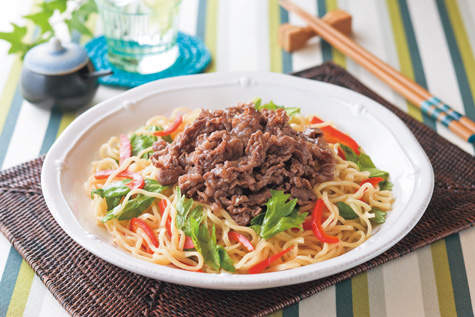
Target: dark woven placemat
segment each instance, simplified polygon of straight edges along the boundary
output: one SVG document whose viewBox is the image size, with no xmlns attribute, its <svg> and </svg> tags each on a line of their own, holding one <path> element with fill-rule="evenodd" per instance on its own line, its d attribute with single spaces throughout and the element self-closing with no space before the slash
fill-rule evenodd
<svg viewBox="0 0 475 317">
<path fill-rule="evenodd" d="M 329 62 L 320 66 L 294 74 L 299 76 L 328 82 L 347 87 L 370 97 L 392 110 L 406 123 L 422 145 L 434 167 L 435 175 L 435 189 L 433 198 L 425 214 L 413 230 L 399 243 L 383 254 L 357 267 L 330 277 L 306 283 L 278 288 L 248 291 L 219 291 L 188 287 L 154 280 L 118 268 L 98 258 L 75 243 L 56 223 L 50 214 L 43 199 L 40 184 L 40 174 L 43 157 L 4 171 L 0 173 L 0 229 L 30 265 L 46 286 L 69 313 L 79 316 L 200 316 L 204 315 L 221 316 L 237 316 L 264 315 L 281 309 L 297 302 L 323 289 L 445 237 L 474 225 L 475 221 L 475 161 L 473 157 L 439 136 L 429 128 L 413 119 L 384 100 L 359 82 L 344 70 Z"/>
</svg>

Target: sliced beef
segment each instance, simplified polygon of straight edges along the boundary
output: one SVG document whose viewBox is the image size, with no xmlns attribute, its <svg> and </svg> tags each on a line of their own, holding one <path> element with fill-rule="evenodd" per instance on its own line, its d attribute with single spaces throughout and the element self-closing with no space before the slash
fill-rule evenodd
<svg viewBox="0 0 475 317">
<path fill-rule="evenodd" d="M 335 159 L 319 129 L 307 129 L 300 133 L 290 127 L 288 117 L 284 109 L 257 111 L 252 104 L 227 108 L 226 110 L 203 110 L 197 119 L 182 132 L 170 145 L 161 140 L 154 144 L 152 162 L 158 168 L 157 181 L 164 185 L 172 185 L 177 184 L 186 196 L 211 205 L 213 210 L 226 209 L 239 225 L 248 225 L 251 219 L 261 213 L 263 205 L 271 196 L 270 189 L 282 190 L 298 200 L 298 205 L 305 205 L 315 201 L 316 197 L 312 189 L 314 185 L 334 178 Z"/>
</svg>

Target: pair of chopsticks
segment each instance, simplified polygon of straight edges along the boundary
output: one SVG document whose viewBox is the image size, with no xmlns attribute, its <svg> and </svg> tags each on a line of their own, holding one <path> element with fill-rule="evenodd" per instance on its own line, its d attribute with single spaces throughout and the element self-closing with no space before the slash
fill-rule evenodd
<svg viewBox="0 0 475 317">
<path fill-rule="evenodd" d="M 308 13 L 289 0 L 281 0 L 280 5 L 288 11 L 295 13 L 303 19 L 316 33 L 341 52 L 374 74 L 412 103 L 420 108 L 422 112 L 428 115 L 448 128 L 464 140 L 470 143 L 475 143 L 475 123 L 465 116 L 457 112 L 437 98 L 431 95 L 428 91 L 373 55 L 348 37 L 324 22 L 320 19 Z"/>
</svg>

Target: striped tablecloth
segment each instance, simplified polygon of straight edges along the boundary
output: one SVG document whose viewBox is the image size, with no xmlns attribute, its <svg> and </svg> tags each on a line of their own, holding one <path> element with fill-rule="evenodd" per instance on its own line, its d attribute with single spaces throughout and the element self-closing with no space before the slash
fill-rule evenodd
<svg viewBox="0 0 475 317">
<path fill-rule="evenodd" d="M 299 0 L 300 5 L 319 16 L 338 7 L 346 10 L 353 16 L 354 39 L 370 51 L 444 100 L 458 111 L 475 119 L 475 0 Z M 475 228 L 453 236 L 327 289 L 274 315 L 279 316 L 345 316 L 349 315 L 400 316 L 473 316 L 475 305 Z M 180 29 L 184 32 L 202 37 L 212 53 L 214 61 L 206 71 L 255 71 L 289 72 L 299 70 L 331 60 L 342 66 L 368 86 L 394 104 L 434 129 L 441 135 L 473 155 L 474 147 L 458 139 L 442 126 L 421 115 L 420 111 L 365 70 L 316 37 L 303 50 L 292 54 L 284 53 L 277 45 L 277 31 L 279 24 L 286 22 L 301 24 L 299 18 L 280 9 L 276 0 L 184 0 L 181 7 Z M 0 167 L 4 169 L 44 154 L 67 125 L 79 114 L 40 109 L 23 100 L 17 86 L 22 65 L 19 58 L 7 54 L 9 46 L 0 40 Z M 0 234 L 0 316 L 63 316 L 67 314 L 8 241 Z M 2 1 L 0 12 L 0 31 L 10 31 L 9 22 L 22 23 L 20 17 L 34 10 L 33 0 Z M 100 86 L 93 105 L 118 94 L 123 90 Z M 93 17 L 87 23 L 100 34 L 100 21 Z M 83 44 L 89 38 L 73 38 Z"/>
</svg>

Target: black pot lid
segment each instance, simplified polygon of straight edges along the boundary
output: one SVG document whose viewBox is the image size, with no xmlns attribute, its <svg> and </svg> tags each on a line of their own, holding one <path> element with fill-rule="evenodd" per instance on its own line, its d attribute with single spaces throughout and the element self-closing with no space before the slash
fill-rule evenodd
<svg viewBox="0 0 475 317">
<path fill-rule="evenodd" d="M 53 37 L 49 42 L 38 45 L 29 50 L 25 56 L 24 63 L 24 67 L 33 72 L 44 75 L 62 75 L 72 73 L 86 65 L 89 61 L 87 51 L 82 47 L 75 43 L 61 43 L 57 38 Z"/>
</svg>

